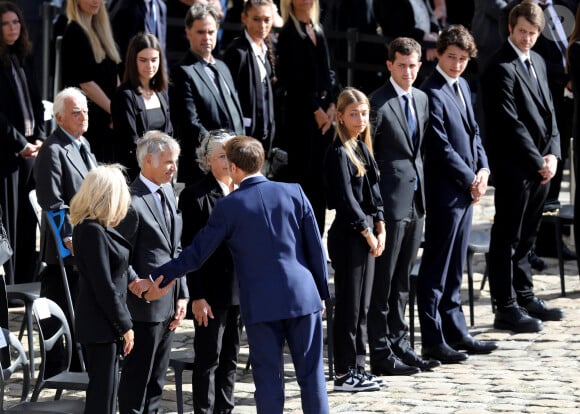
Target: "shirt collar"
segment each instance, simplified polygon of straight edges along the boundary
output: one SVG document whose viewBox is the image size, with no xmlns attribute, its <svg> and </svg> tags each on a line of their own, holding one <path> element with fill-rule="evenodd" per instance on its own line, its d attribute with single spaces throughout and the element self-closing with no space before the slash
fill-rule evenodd
<svg viewBox="0 0 580 414">
<path fill-rule="evenodd" d="M 144 183 L 151 193 L 156 193 L 158 189 L 159 189 L 162 187 L 157 184 L 156 184 L 147 178 L 141 173 L 140 173 L 139 177 L 142 182 Z"/>
<path fill-rule="evenodd" d="M 526 54 L 524 53 L 516 46 L 514 44 L 508 36 L 508 41 L 518 56 L 519 59 L 523 62 L 528 59 L 530 58 L 529 53 L 529 52 Z"/>
<path fill-rule="evenodd" d="M 244 34 L 250 45 L 254 53 L 255 54 L 261 56 L 265 56 L 267 52 L 267 47 L 265 43 L 266 42 L 262 42 L 262 45 L 260 46 L 251 38 L 247 31 L 248 30 L 244 30 Z"/>
<path fill-rule="evenodd" d="M 450 77 L 449 74 L 448 76 L 438 64 L 436 67 L 436 69 L 444 78 L 449 85 L 453 87 L 453 83 L 454 84 L 459 81 L 459 77 L 457 78 Z"/>
<path fill-rule="evenodd" d="M 77 138 L 79 139 L 76 138 L 62 127 L 59 127 L 72 142 L 78 150 L 82 144 L 81 137 Z"/>
<path fill-rule="evenodd" d="M 240 185 L 246 180 L 250 178 L 261 176 L 262 176 L 262 173 L 260 172 L 259 172 L 252 174 L 248 175 L 241 180 L 239 185 Z"/>
<path fill-rule="evenodd" d="M 397 95 L 400 98 L 405 95 L 410 95 L 412 98 L 412 89 L 408 92 L 404 91 L 393 79 L 394 78 L 390 77 L 389 80 L 394 88 Z"/>
</svg>

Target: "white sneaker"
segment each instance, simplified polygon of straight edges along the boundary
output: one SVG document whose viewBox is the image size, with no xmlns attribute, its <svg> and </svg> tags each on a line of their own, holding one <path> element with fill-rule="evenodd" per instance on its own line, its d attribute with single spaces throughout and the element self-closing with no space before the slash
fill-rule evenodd
<svg viewBox="0 0 580 414">
<path fill-rule="evenodd" d="M 361 367 L 357 367 L 357 372 L 360 377 L 372 382 L 376 383 L 379 387 L 387 386 L 387 384 L 385 380 L 379 377 L 367 372 Z"/>
<path fill-rule="evenodd" d="M 368 380 L 363 377 L 357 373 L 357 371 L 350 369 L 348 373 L 336 378 L 334 381 L 334 391 L 360 392 L 367 391 L 375 391 L 380 389 L 379 385 L 376 383 Z"/>
</svg>

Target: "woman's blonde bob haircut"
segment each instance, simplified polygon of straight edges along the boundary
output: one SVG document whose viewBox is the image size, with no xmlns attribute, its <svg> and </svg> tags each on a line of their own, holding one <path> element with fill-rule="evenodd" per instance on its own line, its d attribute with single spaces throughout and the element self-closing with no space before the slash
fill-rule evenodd
<svg viewBox="0 0 580 414">
<path fill-rule="evenodd" d="M 87 219 L 95 220 L 103 226 L 109 226 L 114 227 L 125 217 L 129 208 L 131 199 L 126 179 L 123 173 L 123 167 L 117 163 L 110 165 L 102 165 L 93 169 L 88 173 L 83 182 L 80 189 L 72 199 L 70 207 L 70 220 L 73 225 L 77 225 Z"/>
</svg>

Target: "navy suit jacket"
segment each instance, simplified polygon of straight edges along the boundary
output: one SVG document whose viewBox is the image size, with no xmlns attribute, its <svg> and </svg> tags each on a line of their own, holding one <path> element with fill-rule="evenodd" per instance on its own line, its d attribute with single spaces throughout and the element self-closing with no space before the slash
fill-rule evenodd
<svg viewBox="0 0 580 414">
<path fill-rule="evenodd" d="M 471 92 L 467 82 L 463 78 L 459 78 L 460 88 L 465 101 L 465 109 L 453 89 L 436 69 L 425 81 L 421 88 L 427 95 L 429 99 L 430 122 L 424 142 L 425 174 L 425 187 L 427 207 L 428 212 L 431 206 L 448 207 L 463 207 L 471 203 L 470 187 L 474 180 L 476 172 L 483 168 L 489 168 L 486 154 L 483 148 L 471 101 Z"/>
<path fill-rule="evenodd" d="M 322 310 L 321 300 L 329 297 L 326 260 L 321 239 L 311 205 L 299 185 L 273 182 L 262 176 L 249 177 L 241 183 L 239 189 L 217 202 L 207 224 L 195 237 L 191 245 L 184 249 L 178 258 L 167 263 L 151 273 L 152 278 L 163 275 L 167 278 L 173 278 L 187 271 L 197 270 L 224 240 L 231 251 L 239 286 L 242 317 L 246 325 L 263 322 L 294 318 Z"/>
<path fill-rule="evenodd" d="M 416 114 L 418 131 L 417 145 L 414 145 L 413 139 L 410 135 L 405 115 L 396 91 L 389 80 L 383 86 L 372 93 L 369 98 L 375 121 L 373 133 L 373 141 L 374 155 L 381 175 L 379 184 L 384 207 L 384 215 L 386 220 L 400 220 L 407 217 L 416 193 L 415 187 L 419 193 L 417 209 L 421 215 L 425 212 L 423 163 L 421 148 L 429 120 L 428 98 L 425 93 L 415 88 L 412 91 Z"/>
</svg>

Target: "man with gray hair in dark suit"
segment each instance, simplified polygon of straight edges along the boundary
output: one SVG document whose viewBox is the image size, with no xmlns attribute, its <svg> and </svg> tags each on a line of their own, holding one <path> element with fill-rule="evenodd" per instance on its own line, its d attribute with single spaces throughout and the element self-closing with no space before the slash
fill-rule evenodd
<svg viewBox="0 0 580 414">
<path fill-rule="evenodd" d="M 149 131 L 138 141 L 136 153 L 141 172 L 131 185 L 131 207 L 125 219 L 118 225 L 117 230 L 131 243 L 133 250 L 130 264 L 139 278 L 129 282 L 133 294 L 128 294 L 127 303 L 132 316 L 136 347 L 125 359 L 119 386 L 119 410 L 121 414 L 146 413 L 156 413 L 159 409 L 172 345 L 173 333 L 185 316 L 189 296 L 185 276 L 178 278 L 176 283 L 169 286 L 167 293 L 156 301 L 149 301 L 147 295 L 150 283 L 149 274 L 160 265 L 178 255 L 181 250 L 180 241 L 182 226 L 181 215 L 176 207 L 176 199 L 171 183 L 177 168 L 177 161 L 180 151 L 178 143 L 166 134 L 159 131 Z"/>
</svg>

